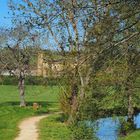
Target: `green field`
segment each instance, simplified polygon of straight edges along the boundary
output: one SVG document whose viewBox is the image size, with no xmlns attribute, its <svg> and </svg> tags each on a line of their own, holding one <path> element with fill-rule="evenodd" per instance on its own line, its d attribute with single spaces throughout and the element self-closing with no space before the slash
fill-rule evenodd
<svg viewBox="0 0 140 140">
<path fill-rule="evenodd" d="M 19 105 L 19 97 L 18 90 L 16 86 L 7 86 L 1 85 L 0 88 L 0 140 L 12 140 L 17 136 L 18 132 L 18 127 L 17 127 L 20 122 L 21 121 L 25 118 L 31 116 L 54 111 L 58 111 L 58 106 L 59 88 L 56 86 L 51 87 L 35 86 L 26 86 L 26 95 L 27 107 L 23 108 L 20 108 Z M 32 106 L 33 102 L 37 102 L 42 106 L 38 111 L 34 111 L 32 108 Z"/>
</svg>

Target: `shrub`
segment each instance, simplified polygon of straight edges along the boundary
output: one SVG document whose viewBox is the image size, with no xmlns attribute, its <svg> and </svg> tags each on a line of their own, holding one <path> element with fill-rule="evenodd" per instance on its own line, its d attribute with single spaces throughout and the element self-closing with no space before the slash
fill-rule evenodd
<svg viewBox="0 0 140 140">
<path fill-rule="evenodd" d="M 95 137 L 93 128 L 88 127 L 84 122 L 79 122 L 71 126 L 70 127 L 71 132 L 72 140 L 97 140 L 97 138 Z"/>
<path fill-rule="evenodd" d="M 135 130 L 136 128 L 135 124 L 132 122 L 127 121 L 125 120 L 121 120 L 120 129 L 120 135 L 124 136 L 131 132 Z"/>
<path fill-rule="evenodd" d="M 0 84 L 3 85 L 17 85 L 18 83 L 18 78 L 14 76 L 1 76 Z"/>
</svg>

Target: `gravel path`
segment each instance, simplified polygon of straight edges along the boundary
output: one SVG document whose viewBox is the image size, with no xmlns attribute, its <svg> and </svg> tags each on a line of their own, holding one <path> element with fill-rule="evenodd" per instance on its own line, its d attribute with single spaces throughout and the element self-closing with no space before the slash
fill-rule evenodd
<svg viewBox="0 0 140 140">
<path fill-rule="evenodd" d="M 38 140 L 39 135 L 37 127 L 37 123 L 42 119 L 48 116 L 49 115 L 42 115 L 40 116 L 36 116 L 28 118 L 22 121 L 19 126 L 20 130 L 20 132 L 18 136 L 16 136 L 18 137 L 14 139 L 17 140 Z"/>
</svg>

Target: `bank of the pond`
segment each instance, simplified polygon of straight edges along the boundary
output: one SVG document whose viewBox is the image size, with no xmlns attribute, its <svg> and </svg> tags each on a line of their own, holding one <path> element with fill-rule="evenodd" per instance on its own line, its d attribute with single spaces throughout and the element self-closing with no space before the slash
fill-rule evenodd
<svg viewBox="0 0 140 140">
<path fill-rule="evenodd" d="M 104 118 L 100 119 L 95 123 L 91 123 L 89 122 L 87 123 L 90 127 L 94 127 L 94 130 L 96 130 L 96 137 L 100 140 L 136 140 L 140 140 L 140 130 L 134 132 L 128 136 L 124 138 L 119 138 L 118 129 L 119 131 L 120 125 L 119 118 L 117 117 L 113 118 L 109 117 L 111 118 Z M 47 139 L 56 140 L 70 140 L 70 131 L 67 127 L 66 124 L 61 121 L 61 115 L 59 114 L 55 114 L 50 116 L 49 117 L 42 120 L 39 125 L 40 132 L 40 139 L 43 140 L 49 140 Z M 140 114 L 134 119 L 137 128 L 140 128 Z"/>
<path fill-rule="evenodd" d="M 111 118 L 103 118 L 98 120 L 97 123 L 97 130 L 96 135 L 99 139 L 100 140 L 118 140 L 119 138 L 119 133 L 118 133 L 120 126 L 120 122 L 118 117 L 113 118 L 109 117 Z M 140 130 L 138 130 L 125 137 L 120 138 L 120 140 L 140 140 Z M 140 113 L 135 117 L 134 118 L 134 124 L 135 124 L 137 129 L 140 129 Z"/>
<path fill-rule="evenodd" d="M 70 140 L 70 131 L 67 127 L 65 123 L 64 124 L 62 120 L 61 122 L 61 115 L 59 114 L 55 114 L 51 115 L 46 118 L 42 119 L 39 125 L 39 128 L 40 140 Z"/>
<path fill-rule="evenodd" d="M 119 140 L 140 140 L 140 130 L 137 130 L 135 131 L 130 134 L 129 134 L 125 137 L 120 138 Z"/>
</svg>

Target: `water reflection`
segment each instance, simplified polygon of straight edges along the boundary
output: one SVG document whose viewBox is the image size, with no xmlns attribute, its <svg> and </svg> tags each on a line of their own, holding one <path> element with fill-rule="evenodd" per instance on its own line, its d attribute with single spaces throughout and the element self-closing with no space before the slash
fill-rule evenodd
<svg viewBox="0 0 140 140">
<path fill-rule="evenodd" d="M 117 139 L 119 124 L 119 119 L 117 118 L 112 118 L 114 119 L 110 118 L 105 118 L 98 120 L 96 123 L 97 128 L 95 129 L 97 129 L 96 136 L 101 140 L 115 140 Z"/>
<path fill-rule="evenodd" d="M 97 121 L 95 127 L 96 125 L 96 135 L 99 139 L 100 140 L 117 140 L 118 136 L 118 131 L 120 124 L 119 120 L 116 116 L 116 118 L 104 118 Z M 138 114 L 134 119 L 134 123 L 135 123 L 137 128 L 140 128 L 140 114 Z"/>
</svg>

